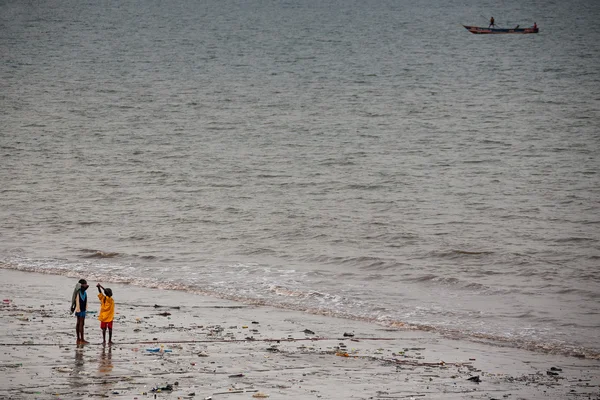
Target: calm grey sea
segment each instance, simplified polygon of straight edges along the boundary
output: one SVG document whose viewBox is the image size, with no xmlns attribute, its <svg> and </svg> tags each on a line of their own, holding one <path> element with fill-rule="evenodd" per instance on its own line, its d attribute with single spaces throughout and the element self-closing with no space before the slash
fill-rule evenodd
<svg viewBox="0 0 600 400">
<path fill-rule="evenodd" d="M 155 287 L 178 288 L 242 301 L 368 321 L 390 327 L 428 329 L 446 336 L 599 359 L 600 295 L 600 1 L 285 0 L 145 0 L 0 0 L 0 266 Z M 485 25 L 492 15 L 500 26 L 540 26 L 538 35 L 472 35 L 461 24 Z"/>
</svg>

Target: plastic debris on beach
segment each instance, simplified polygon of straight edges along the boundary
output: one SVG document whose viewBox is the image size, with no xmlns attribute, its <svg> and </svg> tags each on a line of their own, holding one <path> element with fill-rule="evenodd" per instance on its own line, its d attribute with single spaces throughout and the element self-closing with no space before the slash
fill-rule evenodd
<svg viewBox="0 0 600 400">
<path fill-rule="evenodd" d="M 170 384 L 166 384 L 166 386 L 162 387 L 158 387 L 151 389 L 151 392 L 155 392 L 157 393 L 165 391 L 173 391 L 173 386 L 175 385 Z"/>
<path fill-rule="evenodd" d="M 62 367 L 54 367 L 52 368 L 58 372 L 67 373 L 73 372 L 73 370 L 72 368 Z"/>
<path fill-rule="evenodd" d="M 146 350 L 147 352 L 156 353 L 170 353 L 173 351 L 170 349 L 165 349 L 161 347 L 162 348 L 147 348 Z"/>
</svg>

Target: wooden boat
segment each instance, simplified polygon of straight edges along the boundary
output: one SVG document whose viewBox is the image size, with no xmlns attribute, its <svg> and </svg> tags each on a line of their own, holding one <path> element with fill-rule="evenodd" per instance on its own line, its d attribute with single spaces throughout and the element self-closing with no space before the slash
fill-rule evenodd
<svg viewBox="0 0 600 400">
<path fill-rule="evenodd" d="M 526 28 L 519 28 L 519 26 L 512 28 L 490 28 L 473 26 L 469 26 L 463 25 L 468 31 L 474 34 L 523 34 L 538 33 L 539 29 L 535 26 Z"/>
</svg>

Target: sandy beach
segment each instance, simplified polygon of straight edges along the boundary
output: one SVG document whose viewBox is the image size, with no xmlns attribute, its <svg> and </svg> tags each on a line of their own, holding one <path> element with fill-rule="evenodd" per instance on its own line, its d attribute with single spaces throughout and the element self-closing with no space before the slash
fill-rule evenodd
<svg viewBox="0 0 600 400">
<path fill-rule="evenodd" d="M 184 399 L 370 399 L 600 399 L 600 361 L 537 353 L 480 343 L 445 339 L 427 332 L 389 329 L 373 324 L 258 306 L 253 306 L 176 291 L 143 288 L 130 285 L 102 283 L 113 289 L 117 309 L 112 346 L 103 346 L 97 315 L 99 304 L 94 280 L 89 280 L 89 314 L 86 320 L 86 337 L 91 343 L 82 347 L 75 344 L 75 318 L 69 314 L 70 298 L 77 279 L 1 269 L 0 373 L 2 377 L 0 398 L 21 399 L 70 399 L 103 397 L 128 399 L 161 398 Z"/>
</svg>

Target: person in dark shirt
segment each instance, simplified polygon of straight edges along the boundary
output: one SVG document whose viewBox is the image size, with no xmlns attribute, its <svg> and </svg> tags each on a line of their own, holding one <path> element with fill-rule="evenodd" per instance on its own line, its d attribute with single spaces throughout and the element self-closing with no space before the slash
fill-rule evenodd
<svg viewBox="0 0 600 400">
<path fill-rule="evenodd" d="M 77 344 L 85 344 L 90 343 L 84 339 L 84 329 L 85 319 L 87 307 L 87 295 L 86 291 L 89 286 L 85 279 L 81 279 L 77 284 L 73 293 L 72 300 L 71 309 L 71 313 L 75 312 L 74 313 L 77 318 L 76 328 L 77 340 Z"/>
<path fill-rule="evenodd" d="M 491 17 L 490 19 L 490 23 L 488 28 L 494 27 L 496 26 L 495 23 L 494 17 Z"/>
</svg>

